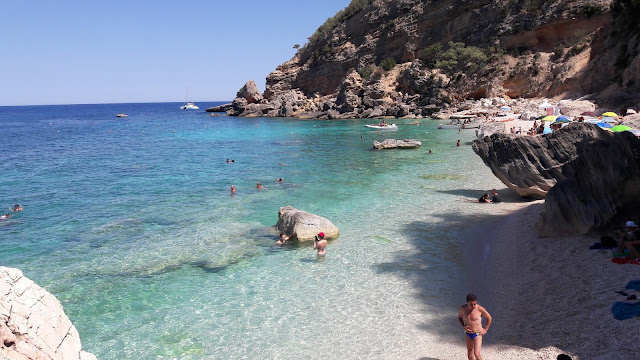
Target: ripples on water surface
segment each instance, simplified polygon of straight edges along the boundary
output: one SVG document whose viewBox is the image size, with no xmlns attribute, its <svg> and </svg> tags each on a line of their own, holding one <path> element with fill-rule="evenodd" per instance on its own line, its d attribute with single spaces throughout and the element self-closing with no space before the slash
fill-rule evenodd
<svg viewBox="0 0 640 360">
<path fill-rule="evenodd" d="M 287 119 L 244 119 L 178 110 L 179 103 L 10 107 L 0 107 L 0 149 L 4 155 L 0 168 L 0 206 L 22 203 L 26 209 L 0 225 L 0 265 L 15 267 L 57 296 L 80 333 L 85 350 L 95 353 L 99 359 L 376 358 L 420 358 L 426 343 L 437 339 L 439 326 L 455 325 L 455 308 L 463 295 L 461 270 L 461 219 L 473 215 L 474 207 L 459 197 L 472 197 L 499 184 L 469 147 L 474 131 L 437 130 L 435 121 L 421 120 L 421 126 L 400 126 L 398 132 L 378 133 L 365 129 L 366 120 L 323 121 Z M 289 205 L 329 218 L 341 229 L 341 238 L 329 244 L 327 260 L 319 263 L 310 247 L 272 248 L 275 233 L 267 227 L 276 223 L 278 207 Z M 371 151 L 373 139 L 414 138 L 424 142 L 420 150 Z M 228 194 L 231 183 L 239 189 L 235 197 Z M 268 189 L 262 192 L 253 188 L 258 181 Z M 120 111 L 130 114 L 128 118 L 115 118 Z M 313 341 L 315 335 L 325 336 L 325 341 Z M 284 184 L 274 183 L 277 177 L 284 177 Z M 454 146 L 460 137 L 463 147 Z"/>
</svg>

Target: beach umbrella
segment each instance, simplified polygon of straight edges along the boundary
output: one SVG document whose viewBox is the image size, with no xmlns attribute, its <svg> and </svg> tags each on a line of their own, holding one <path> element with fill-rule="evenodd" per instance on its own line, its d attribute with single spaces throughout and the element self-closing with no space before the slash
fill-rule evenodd
<svg viewBox="0 0 640 360">
<path fill-rule="evenodd" d="M 595 125 L 597 125 L 602 128 L 609 129 L 613 128 L 613 125 L 603 122 L 599 122 Z"/>
<path fill-rule="evenodd" d="M 596 113 L 594 112 L 584 112 L 579 115 L 584 116 L 590 116 L 595 117 L 596 115 Z"/>
<path fill-rule="evenodd" d="M 569 120 L 557 120 L 550 125 L 558 125 L 572 122 Z"/>
<path fill-rule="evenodd" d="M 615 132 L 619 132 L 631 130 L 632 129 L 628 126 L 624 125 L 618 125 L 611 128 L 611 130 Z"/>
<path fill-rule="evenodd" d="M 606 112 L 601 115 L 604 117 L 618 117 L 618 115 L 616 113 L 612 112 Z"/>
<path fill-rule="evenodd" d="M 635 129 L 631 130 L 627 130 L 632 133 L 638 137 L 640 137 L 640 130 L 636 130 Z"/>
<path fill-rule="evenodd" d="M 545 121 L 555 121 L 558 117 L 559 116 L 552 115 L 548 115 L 544 117 L 540 120 Z"/>
<path fill-rule="evenodd" d="M 599 120 L 602 122 L 617 124 L 619 122 L 611 117 L 603 117 Z"/>
<path fill-rule="evenodd" d="M 502 111 L 509 111 L 511 109 L 510 106 L 505 105 L 500 108 Z"/>
<path fill-rule="evenodd" d="M 541 109 L 553 108 L 554 106 L 546 101 L 546 99 L 537 107 Z"/>
<path fill-rule="evenodd" d="M 571 121 L 568 116 L 564 115 L 560 115 L 562 116 L 558 116 L 555 121 L 558 122 L 565 122 L 563 123 L 571 122 Z"/>
</svg>

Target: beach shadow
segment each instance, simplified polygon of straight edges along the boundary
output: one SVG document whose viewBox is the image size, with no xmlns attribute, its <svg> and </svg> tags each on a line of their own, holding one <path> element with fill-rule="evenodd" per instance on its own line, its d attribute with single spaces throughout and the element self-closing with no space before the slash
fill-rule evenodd
<svg viewBox="0 0 640 360">
<path fill-rule="evenodd" d="M 461 329 L 457 319 L 459 307 L 465 302 L 465 297 L 471 287 L 468 280 L 459 274 L 465 274 L 473 270 L 468 268 L 466 257 L 468 252 L 466 239 L 473 237 L 474 232 L 482 231 L 484 226 L 501 217 L 497 215 L 485 214 L 462 216 L 458 213 L 446 213 L 435 216 L 442 221 L 430 222 L 416 221 L 405 224 L 401 231 L 413 245 L 415 251 L 396 253 L 394 261 L 375 265 L 379 273 L 392 274 L 412 282 L 416 289 L 416 296 L 421 300 L 431 317 L 418 327 L 438 338 L 457 343 L 464 344 Z M 473 252 L 479 251 L 473 248 Z"/>
<path fill-rule="evenodd" d="M 467 198 L 470 200 L 476 200 L 485 193 L 490 193 L 490 189 L 450 189 L 448 190 L 435 190 L 435 192 L 446 194 L 461 196 Z M 501 189 L 496 189 L 501 202 L 508 203 L 519 203 L 524 202 L 535 201 L 535 199 L 524 198 L 519 195 L 513 191 L 507 188 L 499 188 Z"/>
<path fill-rule="evenodd" d="M 538 273 L 548 264 L 545 257 L 558 241 L 577 241 L 573 238 L 549 239 L 521 242 L 514 238 L 512 242 L 504 241 L 507 229 L 523 229 L 523 236 L 534 236 L 531 221 L 535 221 L 544 208 L 544 203 L 536 203 L 508 215 L 444 213 L 437 216 L 442 222 L 431 223 L 416 221 L 405 224 L 401 231 L 411 242 L 414 251 L 397 252 L 391 262 L 375 265 L 379 273 L 391 274 L 413 284 L 416 296 L 425 307 L 424 321 L 417 327 L 440 341 L 464 345 L 463 334 L 457 318 L 459 308 L 464 304 L 466 294 L 473 293 L 478 296 L 478 302 L 493 314 L 494 322 L 485 340 L 484 345 L 528 348 L 537 351 L 546 348 L 553 347 L 580 357 L 591 358 L 585 345 L 599 326 L 594 323 L 594 316 L 611 317 L 611 303 L 597 304 L 589 301 L 590 295 L 583 286 L 567 287 L 567 282 L 578 282 L 588 287 L 595 286 L 592 279 L 578 270 L 571 272 L 571 258 L 576 249 L 559 250 L 554 256 L 567 258 L 566 262 L 555 262 L 558 276 L 542 283 L 533 283 L 528 278 L 529 274 Z M 585 331 L 571 334 L 566 333 L 566 322 L 584 324 Z M 506 252 L 497 251 L 492 245 L 509 247 Z M 604 341 L 604 350 L 616 340 Z M 574 304 L 583 304 L 586 308 L 579 308 Z M 517 284 L 528 284 L 525 288 Z"/>
</svg>

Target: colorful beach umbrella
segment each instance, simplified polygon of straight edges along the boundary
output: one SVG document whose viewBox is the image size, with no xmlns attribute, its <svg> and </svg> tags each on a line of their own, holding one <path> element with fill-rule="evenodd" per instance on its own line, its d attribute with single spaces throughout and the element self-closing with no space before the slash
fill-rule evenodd
<svg viewBox="0 0 640 360">
<path fill-rule="evenodd" d="M 603 122 L 599 122 L 595 125 L 597 125 L 602 128 L 610 129 L 613 128 L 613 125 Z"/>
<path fill-rule="evenodd" d="M 544 121 L 554 121 L 559 117 L 555 115 L 548 115 L 546 116 L 540 120 Z"/>
<path fill-rule="evenodd" d="M 615 132 L 619 132 L 631 130 L 632 129 L 628 126 L 624 125 L 618 125 L 611 128 L 611 130 Z"/>
<path fill-rule="evenodd" d="M 638 137 L 640 137 L 640 130 L 638 130 L 632 129 L 634 130 L 629 130 L 629 132 L 630 132 L 637 136 Z"/>
<path fill-rule="evenodd" d="M 571 121 L 568 116 L 564 115 L 560 115 L 562 116 L 558 116 L 555 121 L 558 122 L 565 122 L 563 123 L 571 122 Z"/>
<path fill-rule="evenodd" d="M 616 113 L 612 112 L 606 112 L 602 114 L 602 116 L 607 117 L 618 117 L 618 115 Z"/>
<path fill-rule="evenodd" d="M 596 113 L 594 112 L 584 112 L 579 115 L 584 116 L 590 116 L 595 117 L 596 115 Z"/>
<path fill-rule="evenodd" d="M 618 121 L 611 117 L 601 117 L 600 121 L 603 122 L 615 124 L 619 123 L 618 122 Z"/>
</svg>

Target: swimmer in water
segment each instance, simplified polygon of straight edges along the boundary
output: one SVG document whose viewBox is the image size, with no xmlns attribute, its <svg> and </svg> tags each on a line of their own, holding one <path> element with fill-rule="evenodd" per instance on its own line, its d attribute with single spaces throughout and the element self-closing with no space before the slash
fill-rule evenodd
<svg viewBox="0 0 640 360">
<path fill-rule="evenodd" d="M 314 244 L 313 246 L 314 250 L 317 250 L 317 256 L 320 258 L 324 257 L 326 253 L 325 252 L 325 248 L 327 244 L 327 242 L 325 239 L 325 235 L 322 231 L 315 236 L 314 240 Z"/>
</svg>

